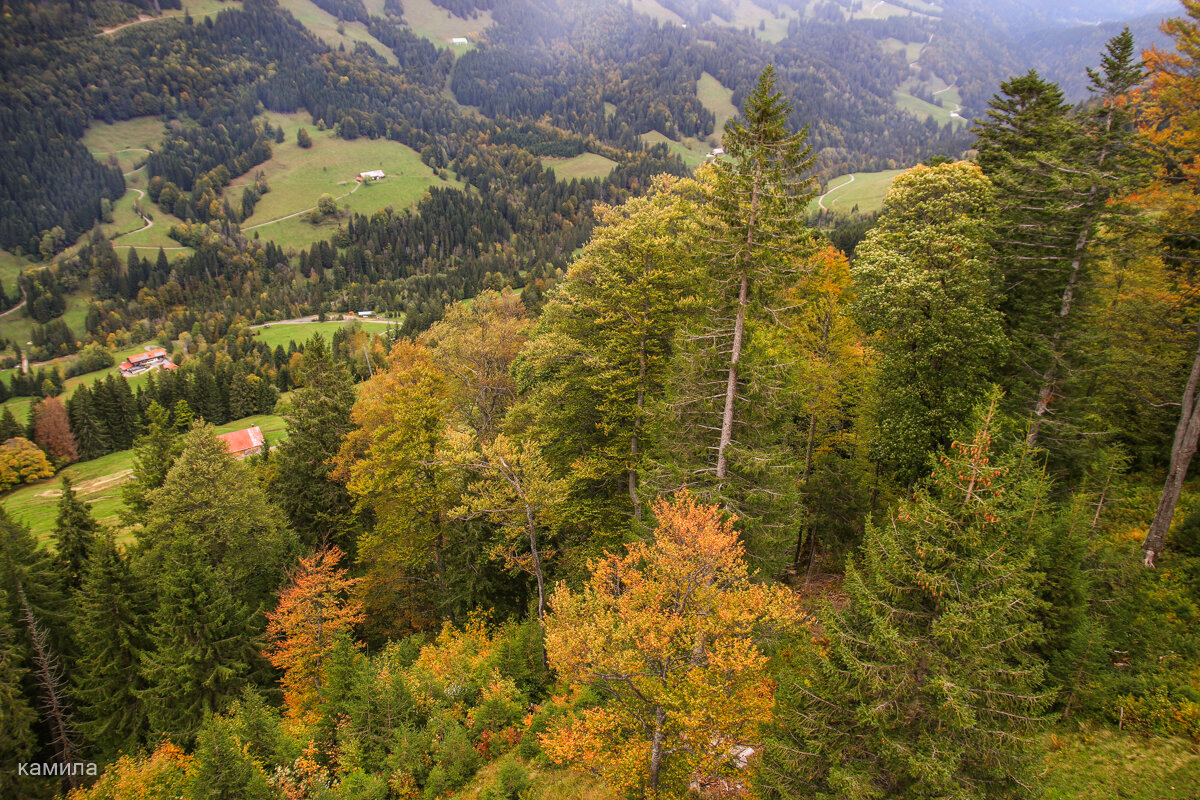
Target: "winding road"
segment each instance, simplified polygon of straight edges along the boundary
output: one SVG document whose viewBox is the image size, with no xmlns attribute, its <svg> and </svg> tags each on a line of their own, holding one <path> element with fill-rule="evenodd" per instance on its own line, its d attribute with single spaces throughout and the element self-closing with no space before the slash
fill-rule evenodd
<svg viewBox="0 0 1200 800">
<path fill-rule="evenodd" d="M 818 206 L 823 210 L 829 210 L 824 204 L 823 202 L 826 197 L 833 192 L 849 185 L 854 182 L 855 178 L 854 174 L 851 174 L 848 181 L 835 187 L 828 188 L 827 191 L 818 198 Z"/>
</svg>

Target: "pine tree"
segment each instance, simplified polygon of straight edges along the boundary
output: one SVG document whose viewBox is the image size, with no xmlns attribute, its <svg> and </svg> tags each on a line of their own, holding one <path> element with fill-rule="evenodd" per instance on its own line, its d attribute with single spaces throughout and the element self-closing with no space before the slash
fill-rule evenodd
<svg viewBox="0 0 1200 800">
<path fill-rule="evenodd" d="M 991 190 L 988 180 L 975 165 L 962 162 L 932 167 L 918 166 L 897 177 L 888 192 L 880 221 L 858 247 L 852 272 L 858 292 L 857 314 L 879 357 L 877 381 L 879 430 L 874 443 L 881 461 L 906 485 L 923 474 L 927 455 L 943 447 L 989 390 L 995 364 L 1004 357 L 1006 346 L 996 305 L 993 265 L 987 248 L 991 233 Z"/>
<path fill-rule="evenodd" d="M 126 508 L 125 517 L 129 524 L 139 524 L 148 507 L 147 493 L 162 486 L 181 448 L 181 438 L 172 424 L 165 409 L 154 400 L 147 409 L 148 428 L 146 433 L 137 439 L 134 448 L 132 477 L 121 489 L 122 498 Z"/>
<path fill-rule="evenodd" d="M 0 415 L 0 442 L 16 437 L 21 436 L 23 432 L 22 428 L 13 415 L 10 407 L 6 405 Z"/>
<path fill-rule="evenodd" d="M 142 657 L 140 673 L 147 687 L 138 694 L 147 712 L 150 729 L 181 745 L 190 744 L 206 716 L 221 711 L 246 684 L 261 643 L 262 625 L 254 611 L 235 599 L 209 565 L 200 542 L 192 541 L 177 545 L 170 560 L 162 563 L 157 578 L 158 604 L 149 633 L 149 649 Z"/>
<path fill-rule="evenodd" d="M 76 441 L 81 460 L 91 460 L 112 451 L 107 437 L 106 430 L 98 416 L 94 406 L 92 392 L 85 386 L 80 386 L 72 394 L 67 403 L 67 410 L 71 429 Z"/>
<path fill-rule="evenodd" d="M 1044 478 L 1036 454 L 1023 446 L 1006 453 L 992 442 L 1001 433 L 995 394 L 978 416 L 970 442 L 955 442 L 939 460 L 933 476 L 878 524 L 869 522 L 859 559 L 846 566 L 846 604 L 827 605 L 821 616 L 824 644 L 809 642 L 794 654 L 793 665 L 782 674 L 776 723 L 758 772 L 766 797 L 885 797 L 1025 798 L 1035 794 L 1036 774 L 1041 771 L 1039 733 L 1051 694 L 1041 688 L 1045 667 L 1032 652 L 1043 635 L 1035 618 L 1037 573 L 1030 569 L 1046 503 Z"/>
<path fill-rule="evenodd" d="M 351 498 L 344 485 L 331 479 L 332 462 L 348 433 L 352 430 L 351 413 L 355 399 L 353 380 L 343 363 L 333 361 L 325 338 L 317 333 L 307 342 L 299 370 L 302 386 L 296 390 L 284 418 L 288 429 L 288 436 L 273 453 L 276 463 L 270 486 L 273 498 L 287 515 L 304 546 L 311 548 L 319 543 L 334 544 L 347 552 L 354 553 L 360 525 Z"/>
<path fill-rule="evenodd" d="M 295 537 L 246 464 L 233 458 L 210 425 L 197 425 L 182 438 L 181 448 L 161 487 L 147 492 L 143 527 L 136 532 L 139 545 L 137 571 L 152 580 L 182 559 L 197 560 L 219 586 L 240 604 L 254 610 L 267 605 L 296 549 Z"/>
<path fill-rule="evenodd" d="M 79 588 L 90 551 L 100 528 L 91 514 L 90 504 L 79 499 L 69 477 L 63 473 L 54 533 L 58 562 L 64 578 L 64 585 L 73 592 Z"/>
<path fill-rule="evenodd" d="M 78 727 L 102 760 L 109 761 L 122 752 L 130 753 L 143 743 L 146 730 L 146 713 L 140 693 L 145 687 L 139 673 L 142 656 L 147 651 L 146 630 L 151 610 L 146 592 L 136 579 L 124 554 L 117 546 L 111 534 L 104 534 L 94 542 L 77 598 L 74 623 L 80 654 L 74 678 L 74 696 L 82 717 Z"/>
</svg>

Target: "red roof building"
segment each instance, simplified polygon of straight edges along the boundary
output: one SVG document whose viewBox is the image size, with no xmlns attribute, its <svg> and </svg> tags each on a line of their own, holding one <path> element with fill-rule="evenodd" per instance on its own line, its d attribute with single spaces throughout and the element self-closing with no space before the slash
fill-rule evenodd
<svg viewBox="0 0 1200 800">
<path fill-rule="evenodd" d="M 223 434 L 218 436 L 225 444 L 231 455 L 237 458 L 243 458 L 250 455 L 261 453 L 265 446 L 265 438 L 261 430 L 257 425 L 246 429 Z"/>
</svg>

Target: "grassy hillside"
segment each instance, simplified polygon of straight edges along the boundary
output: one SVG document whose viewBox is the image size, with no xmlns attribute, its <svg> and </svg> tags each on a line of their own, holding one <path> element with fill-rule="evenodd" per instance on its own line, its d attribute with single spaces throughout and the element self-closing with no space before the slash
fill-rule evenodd
<svg viewBox="0 0 1200 800">
<path fill-rule="evenodd" d="M 1051 750 L 1046 763 L 1046 790 L 1042 800 L 1106 800 L 1111 797 L 1129 800 L 1194 800 L 1200 797 L 1200 756 L 1196 744 L 1174 739 L 1149 737 L 1107 729 L 1086 729 L 1050 736 Z"/>
<path fill-rule="evenodd" d="M 234 204 L 241 202 L 241 187 L 252 183 L 254 174 L 263 170 L 272 189 L 260 199 L 253 215 L 242 223 L 246 234 L 274 240 L 285 246 L 304 247 L 330 236 L 338 223 L 330 218 L 316 226 L 307 220 L 307 211 L 315 207 L 319 196 L 327 193 L 338 199 L 339 207 L 348 205 L 351 212 L 369 214 L 390 205 L 398 210 L 414 204 L 431 185 L 460 187 L 458 183 L 439 179 L 411 148 L 389 140 L 361 138 L 349 141 L 336 137 L 331 130 L 318 131 L 306 113 L 284 114 L 270 113 L 265 116 L 273 125 L 285 128 L 285 142 L 273 145 L 273 158 L 235 179 L 225 191 Z M 388 176 L 383 180 L 360 185 L 355 180 L 358 173 L 381 168 Z M 303 126 L 312 136 L 313 147 L 301 149 L 296 142 L 296 132 Z"/>
<path fill-rule="evenodd" d="M 350 321 L 331 320 L 324 322 L 270 324 L 270 327 L 260 327 L 255 330 L 255 335 L 273 349 L 277 346 L 287 347 L 293 341 L 300 345 L 316 333 L 320 333 L 328 339 L 338 330 L 348 325 Z M 382 333 L 397 321 L 377 320 L 361 320 L 364 330 Z"/>
<path fill-rule="evenodd" d="M 659 131 L 651 131 L 638 137 L 650 147 L 664 142 L 672 152 L 680 156 L 689 167 L 694 168 L 704 163 L 705 157 L 712 148 L 706 143 L 693 138 L 687 138 L 680 142 L 671 140 Z"/>
<path fill-rule="evenodd" d="M 738 115 L 738 111 L 732 100 L 732 90 L 728 89 L 709 73 L 703 72 L 697 83 L 697 96 L 706 109 L 713 113 L 715 117 L 714 132 L 710 140 L 710 144 L 717 145 L 721 138 L 725 123 Z"/>
<path fill-rule="evenodd" d="M 902 170 L 890 170 L 873 173 L 857 173 L 835 177 L 829 181 L 826 187 L 826 194 L 820 199 L 827 210 L 850 212 L 856 205 L 861 213 L 870 213 L 879 210 L 882 206 L 884 197 L 893 180 Z M 810 211 L 817 211 L 819 202 L 815 198 L 810 205 Z"/>
<path fill-rule="evenodd" d="M 451 40 L 455 38 L 466 38 L 473 41 L 494 23 L 490 11 L 483 11 L 471 18 L 462 18 L 428 0 L 402 0 L 404 21 L 413 33 L 427 39 L 440 48 L 449 48 L 460 54 L 474 47 L 474 43 L 462 44 L 452 44 Z"/>
<path fill-rule="evenodd" d="M 114 527 L 120 527 L 119 514 L 124 507 L 120 494 L 120 486 L 129 480 L 133 466 L 133 450 L 126 450 L 67 467 L 53 478 L 13 490 L 1 501 L 6 511 L 16 520 L 28 525 L 41 543 L 48 540 L 54 528 L 61 476 L 67 474 L 75 485 L 78 496 L 92 504 L 92 513 L 100 523 Z M 274 415 L 257 415 L 216 427 L 218 433 L 226 433 L 259 425 L 269 445 L 273 446 L 286 437 L 286 430 L 282 417 Z"/>
<path fill-rule="evenodd" d="M 14 297 L 18 291 L 17 279 L 21 272 L 34 265 L 25 259 L 5 250 L 0 249 L 0 280 L 10 297 Z"/>
<path fill-rule="evenodd" d="M 542 158 L 543 163 L 546 167 L 554 169 L 557 179 L 568 181 L 572 179 L 602 178 L 608 175 L 617 164 L 614 160 L 592 153 L 584 153 L 570 158 Z"/>
<path fill-rule="evenodd" d="M 24 348 L 30 337 L 32 329 L 36 322 L 25 314 L 25 310 L 17 310 L 0 318 L 0 335 Z M 87 310 L 91 299 L 88 294 L 73 294 L 66 297 L 67 306 L 62 318 L 77 336 L 84 333 Z"/>
<path fill-rule="evenodd" d="M 356 21 L 339 22 L 337 18 L 308 0 L 280 0 L 280 6 L 291 13 L 293 17 L 327 45 L 334 50 L 344 46 L 347 51 L 353 50 L 355 42 L 362 42 L 370 47 L 390 64 L 395 66 L 399 63 L 394 53 L 386 46 L 369 33 L 362 22 Z"/>
</svg>

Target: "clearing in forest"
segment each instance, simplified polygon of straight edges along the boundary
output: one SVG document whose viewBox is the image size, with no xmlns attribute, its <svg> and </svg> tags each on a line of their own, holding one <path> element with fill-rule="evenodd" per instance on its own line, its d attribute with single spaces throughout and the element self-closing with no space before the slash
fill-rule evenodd
<svg viewBox="0 0 1200 800">
<path fill-rule="evenodd" d="M 889 170 L 878 172 L 863 172 L 835 177 L 827 183 L 825 193 L 812 201 L 809 211 L 815 211 L 822 206 L 829 211 L 850 212 L 857 206 L 860 213 L 871 213 L 881 209 L 885 195 L 895 177 L 905 170 Z"/>
<path fill-rule="evenodd" d="M 713 113 L 715 117 L 714 131 L 709 140 L 714 146 L 719 144 L 723 133 L 725 122 L 737 116 L 738 111 L 732 100 L 733 91 L 726 88 L 719 80 L 707 72 L 703 72 L 697 83 L 697 96 L 706 109 Z"/>
<path fill-rule="evenodd" d="M 666 144 L 670 151 L 680 156 L 687 166 L 694 169 L 704 163 L 711 148 L 707 143 L 693 138 L 686 138 L 681 142 L 672 140 L 656 129 L 640 135 L 640 139 L 649 147 L 662 143 Z"/>
<path fill-rule="evenodd" d="M 340 22 L 336 17 L 319 7 L 309 0 L 280 0 L 280 6 L 291 13 L 293 17 L 328 46 L 335 50 L 341 45 L 348 51 L 353 50 L 356 42 L 362 42 L 367 45 L 391 65 L 396 66 L 400 63 L 392 51 L 368 32 L 366 26 L 358 20 Z"/>
<path fill-rule="evenodd" d="M 545 157 L 541 159 L 545 167 L 553 169 L 558 180 L 569 181 L 573 179 L 604 178 L 617 166 L 617 162 L 600 155 L 592 153 L 584 153 L 570 158 L 559 158 Z"/>
<path fill-rule="evenodd" d="M 732 14 L 729 20 L 722 19 L 715 14 L 710 18 L 710 22 L 739 30 L 748 29 L 754 37 L 771 43 L 777 43 L 787 37 L 789 23 L 792 18 L 800 19 L 800 14 L 784 5 L 780 6 L 781 11 L 779 15 L 749 0 L 730 0 L 727 5 Z"/>
<path fill-rule="evenodd" d="M 488 28 L 493 24 L 491 11 L 478 11 L 475 16 L 467 18 L 460 17 L 428 0 L 401 0 L 404 13 L 404 21 L 413 33 L 427 39 L 440 48 L 451 48 L 458 56 L 474 47 L 473 42 Z M 456 39 L 467 39 L 467 43 L 455 42 Z"/>
<path fill-rule="evenodd" d="M 309 221 L 309 213 L 324 193 L 336 198 L 339 210 L 348 205 L 351 213 L 370 214 L 391 205 L 397 212 L 416 203 L 430 186 L 460 188 L 461 184 L 437 177 L 413 149 L 392 140 L 359 138 L 350 141 L 335 136 L 331 130 L 319 131 L 305 112 L 291 114 L 268 113 L 265 117 L 275 127 L 284 127 L 285 142 L 272 145 L 272 158 L 234 179 L 224 192 L 235 207 L 240 204 L 243 187 L 253 184 L 255 174 L 260 170 L 265 174 L 271 190 L 261 198 L 252 216 L 242 222 L 242 229 L 248 235 L 274 240 L 282 246 L 304 247 L 330 236 L 342 219 L 329 218 L 316 225 Z M 360 185 L 356 180 L 359 172 L 382 169 L 387 178 Z M 297 131 L 302 127 L 308 131 L 313 143 L 309 149 L 300 148 L 296 140 Z"/>
</svg>

